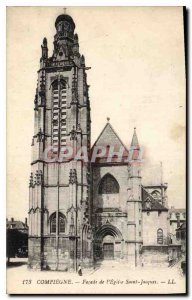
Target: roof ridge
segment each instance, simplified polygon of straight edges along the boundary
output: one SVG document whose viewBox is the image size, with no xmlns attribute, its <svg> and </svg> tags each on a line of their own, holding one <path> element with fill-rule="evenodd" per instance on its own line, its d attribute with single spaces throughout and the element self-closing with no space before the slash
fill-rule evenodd
<svg viewBox="0 0 192 300">
<path fill-rule="evenodd" d="M 92 147 L 93 148 L 101 136 L 108 124 L 107 122 L 103 129 L 100 133 Z"/>
<path fill-rule="evenodd" d="M 127 151 L 128 151 L 128 149 L 122 141 L 118 134 L 116 132 L 112 125 L 108 122 L 109 125 L 115 134 L 122 144 Z"/>
</svg>

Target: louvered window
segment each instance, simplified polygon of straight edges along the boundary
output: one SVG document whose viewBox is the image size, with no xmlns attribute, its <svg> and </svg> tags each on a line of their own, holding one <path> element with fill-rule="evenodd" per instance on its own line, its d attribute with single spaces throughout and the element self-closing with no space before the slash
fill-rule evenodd
<svg viewBox="0 0 192 300">
<path fill-rule="evenodd" d="M 60 80 L 60 87 L 58 81 L 55 81 L 52 86 L 52 100 L 53 98 L 52 105 L 52 141 L 53 149 L 54 153 L 58 153 L 58 149 L 59 143 L 62 147 L 66 145 L 66 113 L 67 115 L 66 108 L 66 102 L 67 94 L 66 83 L 62 81 L 62 83 Z"/>
</svg>

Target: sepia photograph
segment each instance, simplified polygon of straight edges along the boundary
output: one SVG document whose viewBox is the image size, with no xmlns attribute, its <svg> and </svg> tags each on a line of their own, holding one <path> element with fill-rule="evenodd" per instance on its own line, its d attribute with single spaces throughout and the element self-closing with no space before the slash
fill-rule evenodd
<svg viewBox="0 0 192 300">
<path fill-rule="evenodd" d="M 113 6 L 65 6 L 8 6 L 6 10 L 7 42 L 6 52 L 7 58 L 7 184 L 6 237 L 7 294 L 156 294 L 186 294 L 187 270 L 186 243 L 187 228 L 186 205 L 186 26 L 186 8 L 182 6 Z"/>
</svg>

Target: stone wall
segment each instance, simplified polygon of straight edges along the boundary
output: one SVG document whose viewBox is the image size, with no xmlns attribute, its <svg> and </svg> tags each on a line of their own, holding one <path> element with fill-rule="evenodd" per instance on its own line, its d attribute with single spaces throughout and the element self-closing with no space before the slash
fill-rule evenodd
<svg viewBox="0 0 192 300">
<path fill-rule="evenodd" d="M 71 271 L 76 269 L 79 264 L 83 267 L 91 267 L 93 264 L 92 248 L 91 241 L 83 241 L 83 242 L 79 239 L 76 241 L 73 237 L 73 239 L 66 237 L 58 237 L 58 245 L 57 242 L 56 237 L 52 237 L 44 237 L 43 239 L 37 238 L 29 238 L 29 256 L 28 261 L 29 267 L 35 269 L 50 270 L 57 271 L 55 270 L 66 271 Z"/>
<path fill-rule="evenodd" d="M 168 219 L 167 221 L 168 216 L 168 212 L 164 211 L 159 211 L 161 212 L 155 211 L 150 211 L 148 212 L 143 212 L 142 215 L 142 220 L 143 240 L 143 245 L 149 246 L 150 245 L 157 245 L 157 231 L 160 227 L 163 231 L 163 244 L 167 245 L 168 227 Z"/>
<path fill-rule="evenodd" d="M 169 265 L 168 254 L 168 246 L 143 246 L 142 249 L 141 263 L 143 267 L 164 267 Z"/>
</svg>

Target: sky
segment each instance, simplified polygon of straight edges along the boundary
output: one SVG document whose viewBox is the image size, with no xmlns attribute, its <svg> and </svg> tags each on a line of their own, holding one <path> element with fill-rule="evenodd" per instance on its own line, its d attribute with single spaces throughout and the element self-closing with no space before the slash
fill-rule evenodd
<svg viewBox="0 0 192 300">
<path fill-rule="evenodd" d="M 180 208 L 185 207 L 185 112 L 186 108 L 185 99 L 185 82 L 184 41 L 182 11 L 182 7 L 68 7 L 67 12 L 74 20 L 79 38 L 80 53 L 85 55 L 86 66 L 91 67 L 87 72 L 91 109 L 92 131 L 92 145 L 107 122 L 106 118 L 110 116 L 110 123 L 126 146 L 130 145 L 134 127 L 136 127 L 139 143 L 145 150 L 145 166 L 143 172 L 143 183 L 146 184 L 159 181 L 162 175 L 164 182 L 168 182 L 168 198 L 169 206 Z M 45 36 L 48 40 L 49 56 L 52 55 L 55 30 L 54 24 L 57 16 L 63 13 L 63 7 L 7 7 L 7 14 L 7 217 L 24 220 L 28 211 L 28 187 L 30 171 L 31 153 L 31 143 L 34 126 L 33 120 L 34 114 L 34 100 L 42 41 Z M 159 170 L 161 161 L 163 166 L 163 173 Z"/>
</svg>

